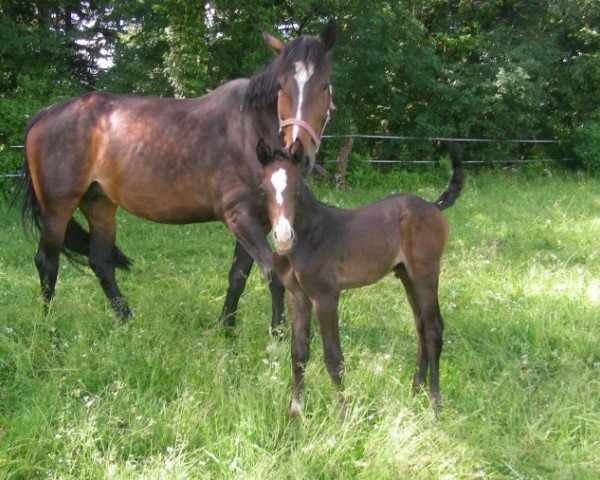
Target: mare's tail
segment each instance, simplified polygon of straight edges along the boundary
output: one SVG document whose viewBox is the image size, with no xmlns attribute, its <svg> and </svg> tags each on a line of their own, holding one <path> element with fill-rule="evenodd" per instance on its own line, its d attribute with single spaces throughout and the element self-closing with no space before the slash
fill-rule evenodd
<svg viewBox="0 0 600 480">
<path fill-rule="evenodd" d="M 26 145 L 24 151 L 24 160 L 22 168 L 22 176 L 15 190 L 10 203 L 10 208 L 14 205 L 21 196 L 21 220 L 26 236 L 30 239 L 39 235 L 42 229 L 42 210 L 34 189 L 27 158 Z M 90 236 L 75 219 L 71 218 L 68 223 L 62 248 L 62 252 L 67 258 L 75 263 L 87 264 L 86 258 L 90 253 Z M 113 263 L 118 268 L 128 270 L 132 263 L 130 259 L 123 254 L 115 244 L 113 250 Z M 25 134 L 25 145 L 27 142 L 27 135 L 31 127 L 43 116 L 48 112 L 46 108 L 33 118 L 27 127 Z"/>
<path fill-rule="evenodd" d="M 433 204 L 440 210 L 446 209 L 453 205 L 455 201 L 459 196 L 462 190 L 464 183 L 464 175 L 462 167 L 461 155 L 457 146 L 453 143 L 448 143 L 446 146 L 448 152 L 451 160 L 452 174 L 448 185 L 446 189 Z"/>
</svg>

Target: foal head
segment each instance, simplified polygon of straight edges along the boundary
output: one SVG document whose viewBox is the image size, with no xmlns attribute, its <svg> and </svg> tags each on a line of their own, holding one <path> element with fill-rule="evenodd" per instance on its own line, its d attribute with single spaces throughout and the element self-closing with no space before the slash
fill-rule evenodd
<svg viewBox="0 0 600 480">
<path fill-rule="evenodd" d="M 263 33 L 264 40 L 277 56 L 274 62 L 267 70 L 271 77 L 276 95 L 279 129 L 287 149 L 291 149 L 293 143 L 298 139 L 302 143 L 304 154 L 303 160 L 310 166 L 309 171 L 314 165 L 316 153 L 321 142 L 321 138 L 334 106 L 332 98 L 331 75 L 331 66 L 328 54 L 335 41 L 335 27 L 333 22 L 329 22 L 324 29 L 320 39 L 308 36 L 301 36 L 286 44 L 267 33 Z"/>
<path fill-rule="evenodd" d="M 302 168 L 304 155 L 302 143 L 299 139 L 293 143 L 290 152 L 285 149 L 279 149 L 272 152 L 269 146 L 261 139 L 257 146 L 257 158 L 263 166 L 261 176 L 261 189 L 265 196 L 266 205 L 272 229 L 272 234 L 276 252 L 281 255 L 289 253 L 293 248 L 296 236 L 293 228 L 299 196 L 302 192 L 303 178 L 306 167 Z"/>
</svg>

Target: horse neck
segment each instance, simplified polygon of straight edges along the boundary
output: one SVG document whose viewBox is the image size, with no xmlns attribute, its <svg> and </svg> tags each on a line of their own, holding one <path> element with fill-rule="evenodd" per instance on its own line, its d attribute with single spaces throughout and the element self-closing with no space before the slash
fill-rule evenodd
<svg viewBox="0 0 600 480">
<path fill-rule="evenodd" d="M 295 216 L 294 225 L 294 229 L 299 239 L 326 224 L 330 218 L 329 212 L 325 206 L 320 203 L 308 188 L 303 184 L 301 193 L 298 199 Z"/>
<path fill-rule="evenodd" d="M 258 140 L 262 138 L 270 145 L 282 145 L 282 140 L 279 131 L 279 126 L 276 106 L 275 105 L 260 109 L 254 109 L 248 112 L 252 119 L 251 125 L 253 134 L 248 138 L 251 138 L 252 148 L 254 149 Z"/>
</svg>

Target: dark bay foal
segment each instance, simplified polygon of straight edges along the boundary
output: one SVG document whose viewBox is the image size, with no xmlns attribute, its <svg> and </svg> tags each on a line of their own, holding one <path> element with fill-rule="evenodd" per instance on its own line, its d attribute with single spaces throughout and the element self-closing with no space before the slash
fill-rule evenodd
<svg viewBox="0 0 600 480">
<path fill-rule="evenodd" d="M 448 239 L 448 224 L 440 211 L 451 206 L 459 195 L 464 183 L 459 153 L 451 146 L 452 175 L 449 185 L 436 202 L 432 203 L 413 195 L 396 194 L 356 210 L 345 210 L 321 204 L 304 184 L 303 146 L 298 142 L 293 143 L 290 154 L 287 150 L 272 151 L 262 139 L 257 146 L 258 158 L 262 165 L 262 188 L 265 195 L 275 248 L 274 265 L 277 273 L 286 288 L 292 328 L 292 357 L 293 391 L 289 414 L 291 419 L 301 413 L 304 369 L 309 357 L 310 317 L 314 308 L 320 329 L 326 366 L 343 402 L 342 386 L 343 358 L 339 336 L 338 303 L 341 290 L 373 284 L 391 271 L 401 279 L 413 312 L 418 338 L 416 365 L 412 390 L 417 391 L 424 386 L 429 367 L 429 393 L 436 413 L 440 407 L 439 362 L 442 346 L 443 323 L 438 302 L 438 285 L 441 259 Z"/>
</svg>

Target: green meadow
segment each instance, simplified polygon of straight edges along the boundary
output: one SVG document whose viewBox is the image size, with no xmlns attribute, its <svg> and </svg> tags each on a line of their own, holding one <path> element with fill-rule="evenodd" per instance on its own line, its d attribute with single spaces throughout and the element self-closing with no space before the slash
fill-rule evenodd
<svg viewBox="0 0 600 480">
<path fill-rule="evenodd" d="M 136 315 L 127 325 L 118 324 L 91 270 L 61 262 L 56 298 L 45 317 L 33 258 L 36 248 L 22 233 L 18 213 L 1 206 L 0 225 L 0 479 L 103 479 L 600 479 L 600 178 L 564 172 L 549 178 L 535 175 L 468 171 L 467 184 L 455 206 L 445 212 L 452 230 L 441 277 L 440 304 L 446 327 L 441 367 L 442 413 L 436 421 L 425 395 L 414 397 L 410 391 L 416 344 L 412 317 L 400 282 L 391 275 L 371 287 L 344 292 L 340 304 L 342 345 L 346 359 L 345 385 L 351 402 L 344 422 L 339 419 L 335 394 L 322 361 L 321 342 L 315 325 L 306 377 L 305 412 L 298 421 L 288 422 L 286 414 L 290 391 L 289 334 L 280 342 L 269 339 L 270 296 L 259 272 L 254 268 L 241 302 L 234 336 L 225 335 L 219 321 L 234 242 L 221 223 L 173 226 L 151 224 L 121 212 L 118 219 L 118 245 L 135 261 L 131 272 L 118 274 L 120 286 Z M 418 173 L 390 173 L 373 187 L 337 192 L 314 180 L 313 187 L 322 201 L 344 207 L 359 206 L 398 190 L 416 193 L 433 200 L 443 190 L 448 176 L 441 168 Z"/>
</svg>

